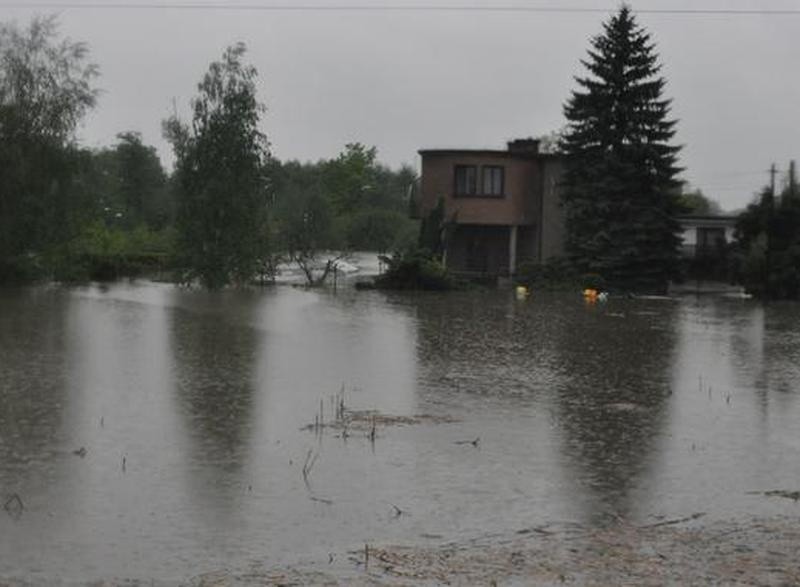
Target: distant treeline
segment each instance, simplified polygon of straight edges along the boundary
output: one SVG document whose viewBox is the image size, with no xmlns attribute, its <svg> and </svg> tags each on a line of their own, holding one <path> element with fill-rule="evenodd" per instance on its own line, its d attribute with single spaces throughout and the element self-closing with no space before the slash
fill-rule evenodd
<svg viewBox="0 0 800 587">
<path fill-rule="evenodd" d="M 734 279 L 743 285 L 751 293 L 762 298 L 773 299 L 800 299 L 800 191 L 794 162 L 791 162 L 782 189 L 778 190 L 775 185 L 765 186 L 758 198 L 739 215 L 736 227 L 736 238 L 733 248 Z"/>
<path fill-rule="evenodd" d="M 147 273 L 181 271 L 175 220 L 179 199 L 174 175 L 165 171 L 153 147 L 143 144 L 138 132 L 124 132 L 114 146 L 93 150 L 69 146 L 45 165 L 65 165 L 63 182 L 52 183 L 48 210 L 35 200 L 17 202 L 17 209 L 28 212 L 5 215 L 2 221 L 4 237 L 16 235 L 16 242 L 8 242 L 4 249 L 21 253 L 0 258 L 0 283 L 50 279 L 62 281 L 104 280 Z M 350 143 L 338 157 L 312 162 L 268 160 L 263 171 L 268 180 L 269 220 L 266 226 L 273 262 L 290 261 L 288 250 L 303 246 L 317 250 L 370 250 L 382 252 L 404 248 L 416 242 L 419 224 L 408 216 L 408 190 L 416 178 L 412 168 L 391 169 L 376 162 L 376 149 Z M 10 175 L 10 168 L 0 173 L 0 182 Z"/>
<path fill-rule="evenodd" d="M 264 107 L 255 99 L 255 69 L 242 63 L 243 45 L 231 46 L 203 77 L 192 105 L 194 115 L 190 125 L 173 118 L 164 122 L 164 132 L 176 151 L 176 170 L 165 171 L 153 146 L 145 145 L 139 132 L 119 133 L 116 144 L 93 151 L 77 144 L 74 129 L 96 103 L 98 93 L 94 86 L 99 70 L 89 61 L 86 45 L 60 39 L 54 18 L 35 18 L 26 29 L 0 23 L 0 283 L 48 279 L 67 281 L 114 278 L 143 272 L 166 271 L 187 282 L 197 280 L 211 287 L 272 276 L 276 263 L 298 259 L 310 265 L 321 250 L 392 250 L 416 241 L 418 225 L 408 217 L 408 192 L 416 177 L 411 168 L 391 169 L 377 162 L 377 149 L 356 143 L 346 145 L 339 155 L 315 162 L 280 161 L 269 154 L 267 139 L 258 129 Z"/>
<path fill-rule="evenodd" d="M 155 151 L 135 132 L 120 133 L 116 144 L 95 151 L 78 145 L 74 131 L 99 98 L 94 84 L 99 74 L 84 44 L 60 39 L 55 19 L 37 17 L 24 30 L 13 24 L 0 24 L 0 283 L 46 280 L 77 281 L 150 273 L 212 288 L 272 279 L 280 262 L 296 262 L 311 285 L 320 283 L 333 267 L 331 258 L 353 249 L 399 253 L 387 259 L 389 274 L 377 286 L 443 289 L 453 285 L 442 262 L 447 225 L 443 208 L 434 210 L 421 226 L 409 217 L 409 191 L 416 178 L 410 167 L 393 170 L 377 162 L 377 149 L 354 142 L 332 158 L 314 162 L 280 161 L 272 156 L 260 120 L 266 109 L 256 96 L 256 69 L 244 61 L 246 50 L 242 43 L 228 47 L 200 78 L 188 122 L 172 117 L 162 122 L 164 134 L 175 150 L 175 170 L 165 171 Z M 669 118 L 669 100 L 660 97 L 664 84 L 649 35 L 637 25 L 630 8 L 624 4 L 594 40 L 587 66 L 595 79 L 581 78 L 564 108 L 568 123 L 557 144 L 566 161 L 561 195 L 566 217 L 566 257 L 552 267 L 535 267 L 534 275 L 580 275 L 619 291 L 660 291 L 681 275 L 679 212 L 716 212 L 701 192 L 681 193 L 677 146 L 671 144 L 676 122 Z M 730 276 L 758 296 L 800 299 L 800 193 L 793 164 L 780 194 L 772 184 L 739 218 L 736 242 L 695 268 L 701 277 Z"/>
</svg>

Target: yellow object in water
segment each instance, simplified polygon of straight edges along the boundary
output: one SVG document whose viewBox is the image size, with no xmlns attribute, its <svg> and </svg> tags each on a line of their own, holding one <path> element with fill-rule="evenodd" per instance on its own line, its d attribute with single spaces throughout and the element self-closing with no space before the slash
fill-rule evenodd
<svg viewBox="0 0 800 587">
<path fill-rule="evenodd" d="M 530 291 L 529 290 L 526 286 L 520 286 L 522 285 L 515 287 L 515 291 L 517 299 L 522 300 L 526 298 L 530 295 Z"/>
<path fill-rule="evenodd" d="M 588 301 L 596 301 L 598 297 L 598 293 L 599 293 L 596 289 L 588 288 L 584 290 L 583 289 L 583 294 L 584 298 Z"/>
</svg>

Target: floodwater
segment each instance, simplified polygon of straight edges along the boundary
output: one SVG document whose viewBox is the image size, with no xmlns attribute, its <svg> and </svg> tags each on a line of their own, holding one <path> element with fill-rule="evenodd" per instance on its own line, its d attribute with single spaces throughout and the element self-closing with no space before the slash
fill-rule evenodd
<svg viewBox="0 0 800 587">
<path fill-rule="evenodd" d="M 605 524 L 612 520 L 646 521 L 703 513 L 706 520 L 800 512 L 794 501 L 762 495 L 764 491 L 800 489 L 800 306 L 720 298 L 620 300 L 589 306 L 578 296 L 536 295 L 522 302 L 505 290 L 432 294 L 307 290 L 287 286 L 213 293 L 141 282 L 76 288 L 44 287 L 0 290 L 0 497 L 20 496 L 0 512 L 0 576 L 38 584 L 120 578 L 177 582 L 210 571 L 330 560 L 367 543 L 435 544 L 549 523 Z M 345 439 L 333 429 L 307 430 L 321 409 L 330 420 L 334 399 L 343 389 L 346 408 L 399 416 L 423 415 L 453 420 L 377 426 L 375 442 L 356 429 Z"/>
</svg>

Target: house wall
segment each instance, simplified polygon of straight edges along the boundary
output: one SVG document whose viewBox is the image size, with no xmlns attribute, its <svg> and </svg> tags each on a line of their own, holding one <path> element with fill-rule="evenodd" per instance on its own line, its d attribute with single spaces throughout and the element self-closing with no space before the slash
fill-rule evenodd
<svg viewBox="0 0 800 587">
<path fill-rule="evenodd" d="M 446 220 L 457 225 L 447 245 L 447 264 L 451 269 L 501 274 L 509 272 L 511 260 L 510 250 L 512 227 L 516 227 L 516 267 L 525 262 L 540 262 L 563 254 L 564 225 L 559 186 L 564 167 L 557 157 L 537 154 L 537 145 L 510 145 L 508 151 L 474 150 L 422 150 L 422 171 L 415 203 L 416 217 L 425 217 L 436 207 L 440 198 L 444 200 Z M 504 170 L 504 197 L 490 197 L 478 195 L 464 196 L 456 195 L 455 175 L 457 166 L 474 166 L 478 172 L 478 186 L 483 166 L 501 166 Z M 475 254 L 480 247 L 488 247 L 486 269 L 475 269 Z"/>
<path fill-rule="evenodd" d="M 682 242 L 681 248 L 684 255 L 690 257 L 695 256 L 698 243 L 698 229 L 707 228 L 724 228 L 725 243 L 730 243 L 734 240 L 735 224 L 735 218 L 722 216 L 720 217 L 692 217 L 688 216 L 679 218 L 682 230 L 681 234 Z"/>
<path fill-rule="evenodd" d="M 698 226 L 694 225 L 695 226 L 683 226 L 682 238 L 683 240 L 683 245 L 688 246 L 697 246 L 697 232 Z M 725 234 L 725 242 L 728 243 L 732 242 L 734 237 L 734 226 L 724 226 Z M 711 226 L 711 228 L 716 228 L 716 226 Z"/>
<path fill-rule="evenodd" d="M 455 270 L 466 270 L 479 247 L 487 247 L 486 271 L 500 273 L 509 269 L 512 227 L 516 227 L 516 266 L 526 262 L 542 262 L 565 255 L 565 213 L 560 200 L 560 185 L 564 171 L 563 158 L 538 153 L 538 142 L 531 140 L 509 142 L 509 150 L 423 150 L 421 179 L 415 200 L 416 217 L 425 217 L 443 199 L 445 206 L 446 221 L 455 223 L 456 229 L 448 244 L 448 265 Z M 500 166 L 504 168 L 504 197 L 457 196 L 455 192 L 455 169 L 460 165 L 477 167 L 479 184 L 482 166 Z M 728 216 L 687 215 L 679 218 L 682 228 L 684 255 L 695 255 L 698 228 L 725 228 L 725 242 L 733 241 L 735 218 Z"/>
<path fill-rule="evenodd" d="M 517 250 L 517 267 L 525 263 L 538 262 L 540 258 L 539 253 L 539 245 L 538 226 L 529 226 L 519 227 L 518 231 Z"/>
<path fill-rule="evenodd" d="M 420 214 L 424 216 L 435 207 L 439 198 L 444 197 L 446 216 L 460 224 L 487 225 L 533 225 L 538 218 L 537 193 L 541 184 L 540 167 L 534 158 L 503 152 L 490 152 L 458 153 L 445 152 L 441 153 L 423 153 L 420 208 Z M 485 165 L 495 165 L 504 167 L 504 197 L 455 196 L 455 165 L 473 165 L 479 168 Z"/>
<path fill-rule="evenodd" d="M 540 245 L 539 260 L 545 261 L 551 258 L 563 256 L 565 251 L 564 242 L 566 234 L 565 229 L 565 215 L 560 200 L 560 191 L 559 186 L 564 171 L 562 161 L 555 158 L 542 159 L 542 188 Z"/>
<path fill-rule="evenodd" d="M 458 225 L 451 236 L 447 248 L 447 265 L 457 271 L 477 274 L 500 275 L 508 273 L 510 256 L 509 241 L 509 227 L 493 225 Z"/>
</svg>

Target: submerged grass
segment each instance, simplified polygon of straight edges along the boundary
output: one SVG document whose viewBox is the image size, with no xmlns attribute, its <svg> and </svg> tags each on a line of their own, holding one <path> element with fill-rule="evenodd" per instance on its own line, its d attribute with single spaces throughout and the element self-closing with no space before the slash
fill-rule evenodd
<svg viewBox="0 0 800 587">
<path fill-rule="evenodd" d="M 378 427 L 403 426 L 427 424 L 435 424 L 454 423 L 460 420 L 447 416 L 425 414 L 407 415 L 394 415 L 386 414 L 376 410 L 352 410 L 345 405 L 345 391 L 343 386 L 340 392 L 327 399 L 330 409 L 329 414 L 333 414 L 332 418 L 326 419 L 325 401 L 321 399 L 313 421 L 302 428 L 302 430 L 313 431 L 317 434 L 321 434 L 326 430 L 332 430 L 339 433 L 342 437 L 347 438 L 354 432 L 365 433 L 370 440 L 374 442 Z"/>
</svg>

